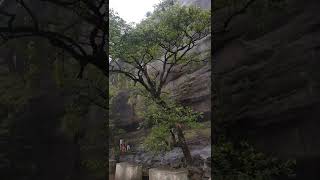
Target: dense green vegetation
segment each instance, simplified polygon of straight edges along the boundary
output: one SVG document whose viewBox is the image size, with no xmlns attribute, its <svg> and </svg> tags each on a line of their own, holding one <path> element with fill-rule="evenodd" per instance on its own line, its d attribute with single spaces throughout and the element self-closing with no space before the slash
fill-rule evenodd
<svg viewBox="0 0 320 180">
<path fill-rule="evenodd" d="M 288 160 L 284 161 L 257 151 L 256 149 L 245 142 L 239 142 L 235 143 L 230 141 L 224 141 L 214 145 L 212 154 L 213 154 L 212 160 L 213 162 L 212 166 L 214 167 L 213 172 L 214 177 L 225 179 L 246 179 L 250 180 L 257 179 L 265 180 L 280 179 L 289 179 L 295 177 L 295 172 L 296 160 Z"/>
<path fill-rule="evenodd" d="M 178 124 L 182 125 L 184 129 L 187 128 L 196 128 L 201 125 L 197 122 L 201 117 L 201 113 L 193 111 L 190 107 L 184 107 L 174 102 L 167 100 L 166 101 L 169 108 L 165 109 L 159 105 L 150 100 L 145 101 L 146 106 L 145 111 L 141 114 L 145 121 L 143 125 L 147 127 L 152 127 L 151 133 L 145 140 L 145 146 L 147 150 L 152 151 L 159 152 L 169 150 L 177 143 L 175 139 L 174 134 L 176 134 L 174 127 Z M 171 139 L 167 138 L 171 137 Z"/>
</svg>

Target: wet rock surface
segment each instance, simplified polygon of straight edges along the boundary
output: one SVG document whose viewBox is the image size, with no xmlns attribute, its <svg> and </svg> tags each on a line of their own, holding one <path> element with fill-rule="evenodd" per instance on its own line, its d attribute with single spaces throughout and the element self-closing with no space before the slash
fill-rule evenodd
<svg viewBox="0 0 320 180">
<path fill-rule="evenodd" d="M 140 148 L 137 148 L 134 154 L 130 154 L 121 156 L 120 159 L 121 162 L 128 162 L 137 163 L 143 165 L 143 169 L 144 175 L 148 175 L 148 169 L 152 168 L 156 168 L 163 167 L 176 169 L 185 168 L 187 167 L 183 156 L 182 150 L 179 148 L 175 148 L 168 152 L 156 155 L 149 152 L 145 152 Z M 199 145 L 195 146 L 190 146 L 191 153 L 194 160 L 193 166 L 188 169 L 190 173 L 188 177 L 198 177 L 205 178 L 210 176 L 211 172 L 211 167 L 209 161 L 211 157 L 211 144 L 203 146 Z"/>
<path fill-rule="evenodd" d="M 223 24 L 228 16 L 227 9 L 217 11 L 213 17 L 215 35 L 214 42 L 214 67 L 213 72 L 219 98 L 221 111 L 226 115 L 225 120 L 230 123 L 227 135 L 234 139 L 248 139 L 258 150 L 275 155 L 282 158 L 297 158 L 298 172 L 299 177 L 303 166 L 318 175 L 315 179 L 319 179 L 319 167 L 315 169 L 312 162 L 303 164 L 304 162 L 320 156 L 320 142 L 313 140 L 319 138 L 318 130 L 320 126 L 318 113 L 320 109 L 320 64 L 318 60 L 320 56 L 320 28 L 319 1 L 313 0 L 303 1 L 293 0 L 288 2 L 282 11 L 277 13 L 270 13 L 270 17 L 265 22 L 270 21 L 263 31 L 257 32 L 256 22 L 260 22 L 248 11 L 240 15 L 230 23 L 227 32 L 221 33 Z M 298 179 L 309 179 L 311 178 L 302 176 Z"/>
<path fill-rule="evenodd" d="M 286 21 L 280 21 L 275 26 L 256 36 L 246 37 L 246 32 L 253 31 L 254 24 L 245 26 L 245 22 L 253 21 L 252 17 L 247 14 L 241 15 L 230 24 L 230 31 L 213 40 L 217 49 L 213 59 L 217 59 L 213 70 L 222 104 L 221 109 L 226 115 L 225 119 L 233 125 L 229 129 L 229 134 L 235 137 L 248 137 L 259 149 L 285 157 L 298 157 L 304 154 L 312 155 L 319 151 L 320 143 L 310 140 L 318 136 L 317 130 L 320 126 L 317 113 L 320 108 L 320 84 L 319 63 L 320 51 L 319 47 L 320 39 L 320 31 L 319 27 L 320 21 L 319 10 L 314 7 L 319 7 L 319 1 L 308 1 L 302 4 L 292 0 L 286 8 L 290 13 L 280 16 Z M 214 22 L 223 22 L 223 14 L 222 10 L 214 18 Z M 304 148 L 301 138 L 310 146 Z"/>
</svg>

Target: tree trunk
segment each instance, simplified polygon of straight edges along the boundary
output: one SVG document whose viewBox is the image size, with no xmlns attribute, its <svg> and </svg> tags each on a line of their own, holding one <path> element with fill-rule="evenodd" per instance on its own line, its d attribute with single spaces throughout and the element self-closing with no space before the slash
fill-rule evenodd
<svg viewBox="0 0 320 180">
<path fill-rule="evenodd" d="M 83 139 L 84 133 L 83 131 L 77 131 L 73 138 L 74 155 L 74 164 L 73 175 L 73 179 L 81 179 L 81 152 L 80 147 L 81 149 L 80 141 L 82 137 Z"/>
<path fill-rule="evenodd" d="M 174 132 L 171 130 L 170 130 L 172 142 L 171 141 L 172 147 L 176 146 L 177 143 L 176 140 Z"/>
<path fill-rule="evenodd" d="M 117 163 L 120 162 L 120 156 L 119 152 L 120 152 L 118 148 L 119 148 L 116 144 L 114 148 L 115 150 L 115 157 L 114 155 L 115 160 Z"/>
<path fill-rule="evenodd" d="M 181 148 L 182 150 L 187 163 L 187 165 L 192 165 L 192 157 L 188 146 L 185 139 L 181 126 L 181 124 L 177 124 L 176 126 L 178 138 L 178 143 L 175 144 L 178 144 Z M 158 97 L 159 98 L 155 98 L 156 100 L 155 102 L 159 105 L 168 110 L 169 110 L 169 108 L 165 101 L 164 101 Z M 170 129 L 170 132 L 174 141 L 176 141 L 175 138 L 174 134 Z"/>
<path fill-rule="evenodd" d="M 113 137 L 111 140 L 110 144 L 109 144 L 111 147 L 111 157 L 109 157 L 117 162 L 119 162 L 120 157 L 119 156 L 119 149 L 118 149 L 119 147 L 117 143 L 119 142 L 119 139 Z"/>
<path fill-rule="evenodd" d="M 177 125 L 176 127 L 177 129 L 178 141 L 179 145 L 182 149 L 183 153 L 187 163 L 187 165 L 192 165 L 192 157 L 189 149 L 186 142 L 183 132 L 181 128 L 181 125 Z"/>
</svg>

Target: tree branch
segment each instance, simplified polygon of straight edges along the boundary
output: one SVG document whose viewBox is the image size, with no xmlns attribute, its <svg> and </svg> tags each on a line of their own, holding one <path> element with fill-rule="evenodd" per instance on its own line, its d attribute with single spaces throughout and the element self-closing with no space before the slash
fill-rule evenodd
<svg viewBox="0 0 320 180">
<path fill-rule="evenodd" d="M 246 12 L 247 8 L 257 0 L 249 0 L 241 9 L 235 12 L 225 21 L 223 29 L 225 30 L 223 31 L 225 31 L 232 20 L 233 18 Z"/>
</svg>

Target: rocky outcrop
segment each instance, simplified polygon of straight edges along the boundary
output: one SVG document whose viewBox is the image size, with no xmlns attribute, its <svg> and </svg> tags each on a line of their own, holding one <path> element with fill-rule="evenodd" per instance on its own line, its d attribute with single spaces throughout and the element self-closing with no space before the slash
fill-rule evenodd
<svg viewBox="0 0 320 180">
<path fill-rule="evenodd" d="M 184 105 L 192 107 L 196 111 L 203 112 L 205 116 L 205 120 L 211 120 L 211 59 L 210 55 L 211 49 L 211 36 L 209 36 L 197 43 L 199 44 L 189 53 L 197 54 L 197 58 L 203 61 L 196 65 L 190 65 L 183 69 L 181 67 L 177 67 L 168 78 L 164 91 L 170 92 L 176 100 Z M 211 0 L 180 0 L 181 5 L 195 5 L 201 8 L 206 9 L 211 9 Z"/>
<path fill-rule="evenodd" d="M 140 120 L 136 115 L 134 107 L 134 105 L 130 104 L 129 105 L 129 101 L 130 95 L 133 93 L 128 90 L 121 90 L 113 100 L 112 105 L 110 108 L 110 118 L 114 120 L 117 126 L 126 130 L 135 130 L 138 126 L 139 120 Z"/>
<path fill-rule="evenodd" d="M 134 154 L 130 154 L 121 156 L 120 161 L 123 162 L 129 162 L 141 164 L 143 165 L 143 171 L 145 176 L 149 175 L 148 174 L 148 169 L 153 168 L 164 167 L 168 168 L 169 167 L 173 169 L 185 168 L 186 166 L 182 151 L 180 148 L 175 148 L 168 152 L 161 154 L 157 155 L 149 152 L 146 152 L 142 149 L 138 148 Z M 196 174 L 204 179 L 211 176 L 211 168 L 210 164 L 211 152 L 211 144 L 207 145 L 190 146 L 191 152 L 193 159 L 193 166 L 189 169 L 192 174 Z"/>
<path fill-rule="evenodd" d="M 199 69 L 190 73 L 175 74 L 180 77 L 170 80 L 165 87 L 165 91 L 171 92 L 172 96 L 184 105 L 191 106 L 194 110 L 205 113 L 206 118 L 204 119 L 208 120 L 210 119 L 211 109 L 211 98 L 210 100 L 211 94 L 211 68 L 209 63 Z"/>
<path fill-rule="evenodd" d="M 228 133 L 231 137 L 248 138 L 261 150 L 286 158 L 291 157 L 306 159 L 311 157 L 317 159 L 320 155 L 320 142 L 315 140 L 319 137 L 318 130 L 320 126 L 317 113 L 320 109 L 320 75 L 319 70 L 320 64 L 318 60 L 320 56 L 320 15 L 318 9 L 320 1 L 291 1 L 279 12 L 269 16 L 269 20 L 279 18 L 272 25 L 266 26 L 263 31 L 257 32 L 255 20 L 248 12 L 235 17 L 228 27 L 228 31 L 222 32 L 222 26 L 227 17 L 223 9 L 218 11 L 214 17 L 217 37 L 214 41 L 214 65 L 213 76 L 216 84 L 220 107 L 223 112 L 225 120 L 230 124 Z"/>
</svg>

